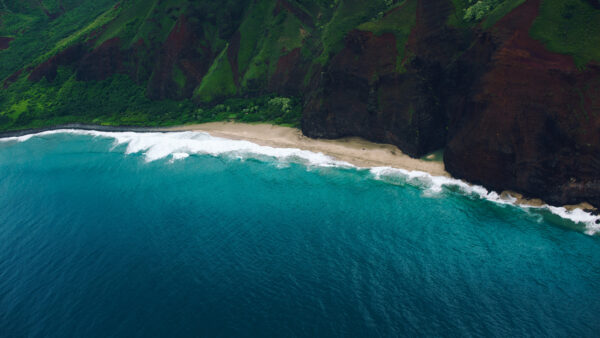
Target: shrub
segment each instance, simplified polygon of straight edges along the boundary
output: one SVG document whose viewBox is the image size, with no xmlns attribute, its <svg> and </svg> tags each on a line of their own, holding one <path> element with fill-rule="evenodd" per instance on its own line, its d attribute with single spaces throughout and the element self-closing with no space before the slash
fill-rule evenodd
<svg viewBox="0 0 600 338">
<path fill-rule="evenodd" d="M 502 0 L 479 0 L 477 1 L 473 0 L 469 0 L 471 5 L 465 9 L 464 19 L 468 21 L 479 21 L 486 17 L 489 13 L 501 3 L 504 1 Z"/>
<path fill-rule="evenodd" d="M 276 97 L 274 98 L 269 100 L 268 102 L 269 106 L 270 106 L 277 109 L 281 112 L 285 114 L 291 112 L 292 108 L 291 107 L 291 100 L 290 98 L 280 97 Z"/>
</svg>

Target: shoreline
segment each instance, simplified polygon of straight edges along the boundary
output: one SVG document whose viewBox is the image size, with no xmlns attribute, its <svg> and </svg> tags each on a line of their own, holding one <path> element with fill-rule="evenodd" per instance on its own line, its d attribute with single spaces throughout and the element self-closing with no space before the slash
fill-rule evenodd
<svg viewBox="0 0 600 338">
<path fill-rule="evenodd" d="M 164 131 L 197 131 L 206 132 L 213 136 L 239 140 L 246 140 L 264 146 L 283 148 L 297 148 L 314 152 L 318 152 L 360 167 L 389 167 L 411 171 L 422 171 L 434 176 L 453 178 L 445 169 L 444 161 L 428 161 L 423 158 L 417 159 L 407 155 L 394 145 L 374 143 L 357 137 L 350 137 L 332 140 L 322 139 L 314 139 L 304 136 L 299 129 L 268 124 L 249 124 L 233 122 L 212 122 L 201 124 L 194 124 L 165 128 Z M 529 198 L 517 192 L 506 190 L 499 194 L 505 199 L 515 198 L 515 204 L 524 207 L 542 207 L 549 204 L 538 198 Z M 598 212 L 597 208 L 586 202 L 575 205 L 567 205 L 561 206 L 570 211 L 577 209 L 593 212 Z"/>
<path fill-rule="evenodd" d="M 15 137 L 62 129 L 91 130 L 105 132 L 136 132 L 140 133 L 163 132 L 205 132 L 215 137 L 237 140 L 245 140 L 263 146 L 278 148 L 295 148 L 324 154 L 338 160 L 347 162 L 358 167 L 388 167 L 412 171 L 421 171 L 433 176 L 453 178 L 445 169 L 443 161 L 433 161 L 422 158 L 418 159 L 408 156 L 394 145 L 374 143 L 357 137 L 350 137 L 338 139 L 315 139 L 304 136 L 300 129 L 263 123 L 254 124 L 233 122 L 211 122 L 207 123 L 184 125 L 169 127 L 108 126 L 84 124 L 70 124 L 60 125 L 43 128 L 28 129 L 16 131 L 0 132 L 0 138 Z M 523 207 L 542 207 L 549 204 L 538 198 L 528 198 L 517 192 L 505 190 L 498 194 L 505 199 L 515 198 L 515 205 Z M 599 210 L 588 203 L 584 202 L 576 205 L 567 205 L 561 206 L 570 211 L 577 209 L 597 214 Z"/>
<path fill-rule="evenodd" d="M 4 131 L 0 132 L 0 139 L 2 138 L 17 137 L 49 131 L 65 129 L 70 129 L 109 132 L 160 132 L 165 131 L 165 127 L 150 127 L 128 126 L 110 126 L 102 125 L 84 124 L 75 123 L 71 124 L 67 124 L 38 128 L 32 128 L 10 131 Z"/>
<path fill-rule="evenodd" d="M 422 171 L 435 176 L 452 177 L 445 169 L 443 162 L 411 158 L 395 146 L 387 144 L 379 144 L 356 137 L 351 137 L 332 140 L 324 139 L 314 139 L 304 136 L 300 130 L 296 128 L 279 126 L 267 124 L 248 124 L 232 122 L 212 122 L 203 124 L 178 126 L 163 129 L 169 132 L 196 131 L 208 133 L 212 136 L 237 140 L 246 140 L 259 145 L 277 148 L 295 148 L 323 154 L 359 167 L 390 167 L 414 171 Z"/>
</svg>

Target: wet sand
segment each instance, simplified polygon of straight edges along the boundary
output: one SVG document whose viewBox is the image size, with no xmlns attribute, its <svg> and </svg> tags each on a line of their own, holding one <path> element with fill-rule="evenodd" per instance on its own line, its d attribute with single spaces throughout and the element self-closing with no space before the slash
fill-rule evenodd
<svg viewBox="0 0 600 338">
<path fill-rule="evenodd" d="M 450 176 L 445 170 L 443 162 L 439 161 L 430 161 L 422 159 L 414 159 L 403 153 L 395 146 L 370 142 L 360 138 L 346 138 L 333 140 L 313 139 L 304 136 L 299 129 L 265 124 L 249 124 L 229 122 L 215 122 L 203 124 L 181 126 L 164 129 L 168 131 L 201 131 L 209 133 L 213 136 L 231 139 L 243 139 L 261 145 L 282 148 L 296 148 L 324 154 L 360 167 L 391 167 L 414 171 L 423 171 L 435 176 Z"/>
</svg>

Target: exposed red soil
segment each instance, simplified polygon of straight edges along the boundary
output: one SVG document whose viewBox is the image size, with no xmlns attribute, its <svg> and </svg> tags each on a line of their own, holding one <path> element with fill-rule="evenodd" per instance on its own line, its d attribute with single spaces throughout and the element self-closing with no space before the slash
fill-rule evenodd
<svg viewBox="0 0 600 338">
<path fill-rule="evenodd" d="M 416 13 L 416 23 L 412 30 L 407 43 L 407 47 L 412 53 L 417 55 L 422 58 L 444 63 L 448 62 L 456 49 L 456 38 L 454 32 L 446 26 L 447 19 L 452 10 L 452 5 L 451 1 L 443 0 L 429 0 L 427 1 L 418 1 Z"/>
<path fill-rule="evenodd" d="M 8 49 L 11 41 L 15 39 L 14 38 L 6 37 L 0 37 L 0 50 Z"/>
<path fill-rule="evenodd" d="M 362 78 L 370 82 L 376 74 L 386 74 L 393 73 L 395 69 L 397 55 L 396 42 L 396 37 L 391 33 L 386 33 L 376 37 L 372 32 L 354 30 L 347 34 L 345 41 L 346 48 L 336 56 L 332 61 L 334 67 L 354 76 Z M 360 60 L 358 63 L 356 56 L 360 56 Z"/>
<path fill-rule="evenodd" d="M 20 69 L 12 74 L 7 78 L 3 81 L 3 88 L 5 89 L 9 87 L 10 85 L 18 80 L 23 71 L 23 69 Z"/>
<path fill-rule="evenodd" d="M 567 204 L 586 201 L 600 205 L 600 101 L 597 88 L 600 83 L 600 67 L 593 66 L 584 71 L 578 71 L 571 57 L 548 51 L 542 43 L 531 38 L 528 32 L 538 13 L 540 0 L 529 0 L 498 22 L 492 32 L 499 46 L 492 57 L 489 70 L 476 85 L 472 103 L 475 112 L 459 123 L 462 127 L 449 143 L 446 153 L 446 164 L 449 171 L 454 174 L 496 189 L 512 189 L 556 203 Z"/>
<path fill-rule="evenodd" d="M 44 76 L 49 81 L 53 81 L 57 74 L 57 70 L 58 66 L 72 64 L 80 60 L 84 53 L 86 48 L 82 45 L 79 44 L 69 47 L 35 67 L 28 77 L 28 81 L 37 82 Z"/>
<path fill-rule="evenodd" d="M 429 78 L 430 66 L 419 64 L 411 65 L 405 74 L 396 73 L 397 51 L 395 34 L 388 33 L 377 36 L 370 32 L 354 30 L 346 35 L 344 49 L 331 60 L 329 68 L 320 75 L 320 82 L 316 86 L 322 89 L 308 98 L 302 125 L 303 131 L 309 136 L 314 137 L 335 138 L 349 136 L 360 136 L 370 140 L 398 145 L 404 151 L 416 157 L 431 147 L 440 147 L 445 140 L 444 133 L 439 130 L 438 121 L 432 117 L 436 109 L 432 104 L 435 100 L 431 99 L 429 89 L 436 85 L 423 80 Z"/>
<path fill-rule="evenodd" d="M 77 71 L 77 79 L 85 81 L 94 80 L 96 81 L 103 80 L 116 73 L 125 71 L 123 68 L 123 60 L 125 57 L 125 52 L 121 50 L 121 41 L 117 36 L 104 42 L 99 46 L 84 56 L 79 63 Z"/>
<path fill-rule="evenodd" d="M 501 41 L 505 41 L 518 32 L 528 32 L 536 17 L 538 16 L 541 0 L 528 0 L 506 15 L 494 25 L 493 30 L 494 36 Z"/>
<path fill-rule="evenodd" d="M 302 84 L 306 71 L 301 54 L 301 48 L 297 48 L 286 54 L 280 57 L 277 63 L 276 69 L 269 81 L 269 90 L 275 92 L 286 94 L 297 93 L 300 89 L 300 85 Z"/>
<path fill-rule="evenodd" d="M 140 83 L 148 79 L 143 77 L 144 61 L 143 57 L 146 53 L 148 47 L 143 39 L 141 38 L 133 44 L 128 52 L 130 58 L 129 60 L 133 66 L 129 69 L 128 73 L 136 83 Z"/>
<path fill-rule="evenodd" d="M 208 46 L 203 46 L 201 54 L 195 47 L 202 44 L 200 39 L 190 25 L 186 17 L 182 15 L 178 20 L 168 37 L 159 51 L 158 60 L 155 65 L 148 87 L 148 93 L 150 97 L 155 99 L 174 98 L 191 97 L 193 91 L 199 84 L 216 56 Z M 173 78 L 173 71 L 174 65 L 179 66 L 183 72 L 186 79 L 185 87 L 181 92 Z"/>
</svg>

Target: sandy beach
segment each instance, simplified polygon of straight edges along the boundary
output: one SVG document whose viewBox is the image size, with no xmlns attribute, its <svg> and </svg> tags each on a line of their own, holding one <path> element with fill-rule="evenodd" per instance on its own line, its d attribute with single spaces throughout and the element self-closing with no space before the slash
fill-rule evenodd
<svg viewBox="0 0 600 338">
<path fill-rule="evenodd" d="M 165 129 L 169 131 L 201 131 L 209 133 L 213 136 L 231 139 L 243 139 L 261 145 L 282 148 L 297 148 L 314 152 L 319 152 L 354 165 L 364 167 L 377 167 L 382 166 L 398 168 L 413 171 L 417 170 L 426 172 L 436 176 L 450 176 L 445 170 L 443 162 L 439 161 L 430 161 L 412 158 L 400 151 L 396 146 L 371 142 L 358 138 L 347 138 L 332 140 L 312 139 L 303 135 L 299 129 L 265 124 L 249 124 L 230 122 L 214 122 L 203 124 L 179 126 Z"/>
<path fill-rule="evenodd" d="M 445 169 L 443 161 L 430 155 L 420 159 L 412 158 L 393 145 L 376 143 L 353 137 L 332 140 L 314 139 L 304 136 L 299 129 L 262 123 L 255 124 L 232 122 L 212 122 L 211 123 L 184 125 L 164 128 L 156 127 L 107 126 L 78 124 L 61 125 L 44 128 L 4 132 L 0 132 L 0 138 L 22 136 L 52 130 L 68 129 L 91 130 L 111 132 L 163 132 L 196 131 L 206 132 L 216 137 L 238 140 L 246 140 L 264 146 L 279 148 L 292 148 L 306 150 L 327 155 L 337 160 L 344 161 L 360 167 L 389 167 L 413 171 L 422 171 L 435 176 L 452 177 Z M 528 198 L 519 193 L 512 191 L 504 191 L 500 194 L 507 199 L 514 198 L 516 204 L 526 207 L 541 207 L 547 204 L 542 199 Z M 567 210 L 579 209 L 596 212 L 596 208 L 586 202 L 575 205 L 562 206 Z"/>
<path fill-rule="evenodd" d="M 209 133 L 213 136 L 231 139 L 246 140 L 260 145 L 281 148 L 295 148 L 323 153 L 336 159 L 347 162 L 360 167 L 390 167 L 414 171 L 423 171 L 435 176 L 452 177 L 446 170 L 442 161 L 436 161 L 412 158 L 405 154 L 394 145 L 376 143 L 355 137 L 331 140 L 319 139 L 314 139 L 304 136 L 299 129 L 268 124 L 252 124 L 232 122 L 212 122 L 203 124 L 187 125 L 161 129 L 165 131 L 200 131 Z M 524 206 L 539 207 L 545 205 L 545 202 L 539 199 L 529 199 L 518 193 L 510 191 L 503 191 L 502 195 L 516 198 L 516 204 Z M 564 206 L 568 210 L 579 209 L 590 210 L 596 209 L 588 203 L 582 203 L 577 205 Z"/>
</svg>

